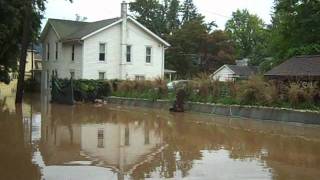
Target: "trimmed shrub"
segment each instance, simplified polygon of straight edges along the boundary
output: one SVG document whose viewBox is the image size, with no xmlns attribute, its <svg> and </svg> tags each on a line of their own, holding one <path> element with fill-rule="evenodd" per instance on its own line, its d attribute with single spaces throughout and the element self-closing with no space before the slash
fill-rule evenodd
<svg viewBox="0 0 320 180">
<path fill-rule="evenodd" d="M 98 80 L 73 80 L 74 97 L 76 101 L 93 101 L 96 99 L 100 99 L 107 96 L 111 95 L 112 89 L 111 85 L 108 81 Z M 65 87 L 70 83 L 70 79 L 59 79 L 58 81 L 61 87 L 61 88 Z"/>
</svg>

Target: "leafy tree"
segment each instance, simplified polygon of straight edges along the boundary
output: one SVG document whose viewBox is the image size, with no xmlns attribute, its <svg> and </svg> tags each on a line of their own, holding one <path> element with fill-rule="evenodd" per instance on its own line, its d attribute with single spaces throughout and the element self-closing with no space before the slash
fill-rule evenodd
<svg viewBox="0 0 320 180">
<path fill-rule="evenodd" d="M 18 66 L 17 62 L 19 51 L 19 44 L 21 37 L 16 35 L 21 32 L 21 22 L 23 17 L 20 13 L 20 8 L 22 5 L 22 0 L 7 0 L 5 1 L 0 1 L 0 18 L 1 16 L 0 25 L 0 78 L 0 82 L 4 82 L 8 84 L 10 82 L 10 78 L 9 74 L 16 71 Z"/>
<path fill-rule="evenodd" d="M 45 9 L 45 4 L 46 0 L 2 0 L 0 3 L 0 13 L 1 17 L 0 26 L 0 45 L 5 48 L 1 48 L 0 53 L 0 81 L 4 82 L 9 83 L 9 73 L 18 70 L 17 65 L 19 64 L 19 72 L 16 96 L 16 103 L 20 103 L 22 102 L 24 82 L 25 68 L 27 53 L 28 48 L 31 43 L 36 41 L 40 33 L 40 27 L 41 23 L 42 15 Z M 19 55 L 19 63 L 17 62 L 17 58 Z"/>
<path fill-rule="evenodd" d="M 158 35 L 161 36 L 168 31 L 166 28 L 167 27 L 166 23 L 166 15 L 167 7 L 166 7 L 162 4 L 160 4 L 158 0 L 136 0 L 135 2 L 131 2 L 130 5 L 130 11 L 134 13 L 133 14 L 137 20 L 149 29 L 154 32 Z"/>
<path fill-rule="evenodd" d="M 209 34 L 206 38 L 202 48 L 200 52 L 201 52 L 201 71 L 204 72 L 211 73 L 213 72 L 220 67 L 225 64 L 234 64 L 235 62 L 235 50 L 233 42 L 230 39 L 226 32 L 220 30 L 216 30 Z"/>
<path fill-rule="evenodd" d="M 200 72 L 206 72 L 211 73 L 222 65 L 225 64 L 234 64 L 234 47 L 229 37 L 225 32 L 221 31 L 216 31 L 209 33 L 207 26 L 202 20 L 196 19 L 186 23 L 179 29 L 174 32 L 172 36 L 168 39 L 172 46 L 172 47 L 168 49 L 166 56 L 166 67 L 171 68 L 177 70 L 178 74 L 179 75 L 184 78 L 190 78 L 194 75 Z"/>
<path fill-rule="evenodd" d="M 174 31 L 172 35 L 168 36 L 168 40 L 172 47 L 167 50 L 166 58 L 166 67 L 171 68 L 177 70 L 178 74 L 182 77 L 190 77 L 194 74 L 196 74 L 199 70 L 200 53 L 199 53 L 208 34 L 206 25 L 202 21 L 196 20 L 198 21 L 190 21 L 184 24 L 181 28 Z"/>
<path fill-rule="evenodd" d="M 265 52 L 262 51 L 266 49 L 266 45 L 267 31 L 264 22 L 256 15 L 250 14 L 248 10 L 244 9 L 245 10 L 238 10 L 232 14 L 232 18 L 226 22 L 226 31 L 230 36 L 235 43 L 237 51 L 237 58 L 247 58 L 258 59 L 265 55 Z"/>
<path fill-rule="evenodd" d="M 276 55 L 276 59 L 285 59 L 290 57 L 293 55 L 316 54 L 320 54 L 320 49 L 314 47 L 320 46 L 320 1 L 316 0 L 275 0 L 275 4 L 273 17 L 272 36 L 271 47 L 272 47 L 271 51 Z"/>
</svg>

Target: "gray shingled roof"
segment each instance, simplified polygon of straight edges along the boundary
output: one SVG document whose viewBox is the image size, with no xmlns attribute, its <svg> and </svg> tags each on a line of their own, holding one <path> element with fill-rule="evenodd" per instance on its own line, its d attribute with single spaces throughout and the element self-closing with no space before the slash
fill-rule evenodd
<svg viewBox="0 0 320 180">
<path fill-rule="evenodd" d="M 229 68 L 237 75 L 242 76 L 248 76 L 253 75 L 258 73 L 258 68 L 255 66 L 246 66 L 230 65 L 225 65 Z"/>
<path fill-rule="evenodd" d="M 50 19 L 48 20 L 58 34 L 61 40 L 69 40 L 80 39 L 85 36 L 93 32 L 111 24 L 119 20 L 121 18 L 111 18 L 113 19 L 109 19 L 93 22 L 83 22 L 67 20 L 55 19 Z"/>
<path fill-rule="evenodd" d="M 320 55 L 311 55 L 309 56 L 300 56 L 294 57 L 277 66 L 265 74 L 265 76 L 315 76 L 320 76 Z"/>
</svg>

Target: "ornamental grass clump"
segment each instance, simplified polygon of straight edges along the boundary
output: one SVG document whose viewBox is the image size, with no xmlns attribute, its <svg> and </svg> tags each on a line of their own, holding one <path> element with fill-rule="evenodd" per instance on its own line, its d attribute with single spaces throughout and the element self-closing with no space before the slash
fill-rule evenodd
<svg viewBox="0 0 320 180">
<path fill-rule="evenodd" d="M 125 97 L 138 98 L 152 99 L 153 100 L 159 99 L 167 96 L 168 94 L 168 90 L 166 85 L 166 81 L 165 81 L 161 79 L 157 79 L 153 81 L 145 80 L 136 80 L 132 81 L 128 80 L 120 82 L 117 85 L 117 90 L 113 94 L 117 96 Z"/>
<path fill-rule="evenodd" d="M 252 76 L 246 81 L 242 81 L 240 85 L 239 91 L 237 95 L 238 98 L 241 104 L 258 105 L 269 105 L 275 102 L 276 100 L 277 93 L 275 85 L 269 83 L 265 81 L 264 81 L 263 77 L 259 76 Z"/>
<path fill-rule="evenodd" d="M 305 104 L 310 105 L 318 103 L 317 100 L 318 95 L 319 97 L 319 88 L 317 85 L 317 83 L 313 83 L 309 82 L 311 83 L 290 83 L 288 87 L 288 100 L 290 104 L 294 107 L 296 107 L 302 104 Z"/>
</svg>

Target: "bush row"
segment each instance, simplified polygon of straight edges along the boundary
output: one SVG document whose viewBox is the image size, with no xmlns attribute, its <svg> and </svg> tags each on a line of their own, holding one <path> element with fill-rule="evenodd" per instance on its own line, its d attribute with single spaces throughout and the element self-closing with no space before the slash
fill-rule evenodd
<svg viewBox="0 0 320 180">
<path fill-rule="evenodd" d="M 320 110 L 320 90 L 319 83 L 305 83 L 291 82 L 283 83 L 265 80 L 262 76 L 253 76 L 248 79 L 234 82 L 224 82 L 212 81 L 207 77 L 198 78 L 188 82 L 186 85 L 177 88 L 183 88 L 186 92 L 188 101 L 199 102 L 219 103 L 224 104 L 231 104 L 252 105 L 267 106 L 286 107 L 308 109 L 315 109 Z M 175 91 L 169 91 L 167 87 L 167 82 L 161 79 L 157 79 L 153 81 L 132 81 L 126 80 L 122 81 L 118 80 L 105 81 L 97 80 L 73 80 L 75 100 L 80 101 L 84 100 L 89 101 L 111 95 L 121 97 L 141 98 L 153 100 L 160 99 L 169 99 L 171 100 L 175 98 Z M 67 83 L 68 80 L 60 80 L 61 83 Z"/>
</svg>

